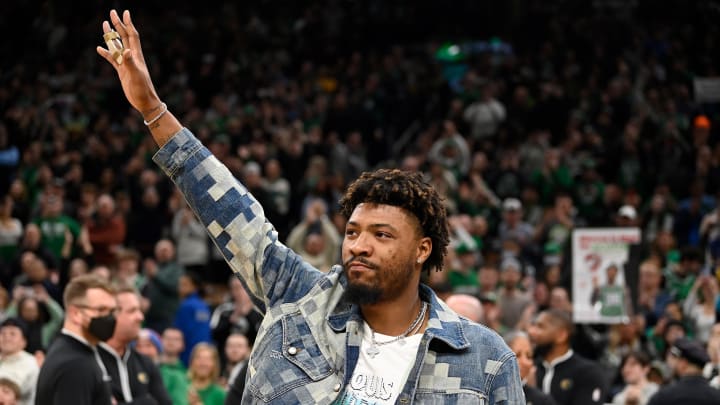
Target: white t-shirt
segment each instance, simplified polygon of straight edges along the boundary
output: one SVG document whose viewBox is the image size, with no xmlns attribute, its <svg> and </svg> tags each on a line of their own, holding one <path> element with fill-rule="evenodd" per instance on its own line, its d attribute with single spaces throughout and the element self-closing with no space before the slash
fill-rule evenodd
<svg viewBox="0 0 720 405">
<path fill-rule="evenodd" d="M 422 334 L 416 334 L 382 346 L 377 346 L 380 352 L 373 357 L 369 356 L 366 351 L 372 344 L 371 336 L 372 332 L 365 322 L 363 328 L 363 337 L 360 349 L 360 355 L 352 377 L 344 392 L 335 401 L 335 405 L 352 405 L 360 403 L 369 405 L 394 404 L 403 388 L 411 369 L 414 364 Z M 375 341 L 382 342 L 393 340 L 395 337 L 375 333 Z"/>
</svg>

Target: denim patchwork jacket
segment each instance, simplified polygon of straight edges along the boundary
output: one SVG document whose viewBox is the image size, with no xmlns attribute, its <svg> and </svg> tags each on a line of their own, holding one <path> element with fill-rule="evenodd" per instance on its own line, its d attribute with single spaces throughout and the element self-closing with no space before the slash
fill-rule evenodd
<svg viewBox="0 0 720 405">
<path fill-rule="evenodd" d="M 349 382 L 358 359 L 362 336 L 362 320 L 358 307 L 347 303 L 342 298 L 346 283 L 341 266 L 336 266 L 326 275 L 304 262 L 301 257 L 278 241 L 276 231 L 266 219 L 261 206 L 246 189 L 187 129 L 182 129 L 160 149 L 153 159 L 178 186 L 233 270 L 246 287 L 258 307 L 265 315 L 251 356 L 243 404 L 332 404 Z M 415 363 L 397 400 L 401 404 L 525 404 L 524 397 L 515 356 L 496 333 L 485 327 L 471 323 L 455 314 L 427 286 L 420 286 L 421 298 L 430 304 L 428 326 L 422 338 Z"/>
</svg>

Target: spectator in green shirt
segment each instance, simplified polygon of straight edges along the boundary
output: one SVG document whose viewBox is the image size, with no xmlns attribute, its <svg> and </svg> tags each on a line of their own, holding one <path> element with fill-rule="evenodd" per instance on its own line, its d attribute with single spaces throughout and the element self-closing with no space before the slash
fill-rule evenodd
<svg viewBox="0 0 720 405">
<path fill-rule="evenodd" d="M 219 355 L 214 346 L 206 343 L 198 343 L 194 348 L 191 354 L 188 374 L 190 381 L 190 385 L 188 391 L 188 401 L 189 405 L 223 405 L 225 400 L 226 394 L 225 390 L 218 384 L 218 379 L 220 375 L 220 366 Z"/>
<path fill-rule="evenodd" d="M 187 373 L 187 369 L 180 360 L 180 355 L 184 350 L 184 337 L 182 333 L 179 329 L 172 327 L 165 329 L 162 333 L 162 345 L 164 350 L 161 355 L 160 364 L 161 371 L 164 369 L 172 369 L 180 371 L 183 375 Z"/>
<path fill-rule="evenodd" d="M 156 364 L 158 364 L 163 383 L 174 405 L 188 405 L 187 396 L 189 383 L 185 370 L 181 369 L 159 365 L 160 356 L 163 351 L 163 347 L 161 339 L 155 331 L 151 329 L 142 329 L 134 345 L 137 352 L 149 357 Z"/>
<path fill-rule="evenodd" d="M 57 196 L 49 195 L 43 203 L 41 216 L 32 221 L 40 227 L 41 235 L 41 244 L 53 254 L 57 261 L 62 257 L 62 250 L 66 240 L 66 232 L 69 231 L 75 241 L 80 233 L 80 226 L 77 221 L 63 213 L 63 200 Z"/>
</svg>

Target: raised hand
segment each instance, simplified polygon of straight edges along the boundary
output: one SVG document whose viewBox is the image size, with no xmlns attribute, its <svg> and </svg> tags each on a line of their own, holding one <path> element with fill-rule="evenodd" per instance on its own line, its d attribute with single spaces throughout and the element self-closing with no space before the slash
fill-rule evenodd
<svg viewBox="0 0 720 405">
<path fill-rule="evenodd" d="M 148 120 L 161 111 L 161 102 L 152 83 L 142 50 L 138 32 L 132 22 L 129 10 L 125 10 L 121 20 L 116 10 L 111 10 L 110 15 L 112 26 L 119 34 L 124 47 L 122 58 L 122 63 L 118 63 L 107 49 L 99 46 L 96 49 L 99 55 L 106 59 L 117 71 L 125 95 L 132 106 L 142 114 Z M 111 32 L 110 22 L 103 21 L 103 33 Z"/>
<path fill-rule="evenodd" d="M 121 62 L 116 61 L 108 50 L 102 47 L 96 47 L 97 52 L 114 67 L 117 72 L 125 95 L 130 104 L 143 115 L 146 124 L 150 130 L 155 141 L 159 146 L 163 145 L 178 132 L 183 128 L 177 119 L 168 111 L 166 104 L 162 103 L 154 87 L 143 55 L 138 32 L 132 22 L 130 12 L 125 9 L 121 20 L 116 11 L 112 10 L 109 15 L 112 25 L 119 35 L 124 47 Z M 103 25 L 104 34 L 110 32 L 111 28 L 110 22 L 104 20 Z"/>
</svg>

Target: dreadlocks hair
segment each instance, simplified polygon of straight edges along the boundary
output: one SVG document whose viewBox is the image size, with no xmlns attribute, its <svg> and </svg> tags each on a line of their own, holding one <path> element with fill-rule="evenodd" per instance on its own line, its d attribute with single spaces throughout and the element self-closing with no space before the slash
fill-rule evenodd
<svg viewBox="0 0 720 405">
<path fill-rule="evenodd" d="M 424 181 L 420 173 L 403 171 L 398 169 L 381 169 L 371 172 L 365 172 L 357 179 L 351 183 L 340 201 L 340 212 L 348 219 L 356 207 L 362 203 L 382 204 L 399 207 L 414 215 L 418 219 L 423 237 L 429 237 L 432 242 L 432 249 L 428 258 L 423 264 L 423 271 L 429 272 L 433 268 L 437 271 L 443 270 L 443 263 L 449 241 L 449 235 L 446 210 L 441 197 L 433 187 Z"/>
</svg>

